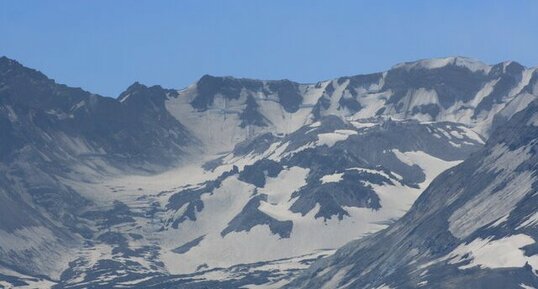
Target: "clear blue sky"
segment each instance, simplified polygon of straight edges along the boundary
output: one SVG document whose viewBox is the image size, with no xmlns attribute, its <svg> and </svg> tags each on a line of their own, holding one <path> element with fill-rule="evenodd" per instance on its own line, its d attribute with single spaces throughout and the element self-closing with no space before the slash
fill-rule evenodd
<svg viewBox="0 0 538 289">
<path fill-rule="evenodd" d="M 538 0 L 482 1 L 421 1 L 417 0 L 395 1 L 374 0 L 370 1 L 260 0 L 226 1 L 222 0 L 130 1 L 42 1 L 0 0 L 0 54 L 13 58 L 28 66 L 38 69 L 59 82 L 81 87 L 96 93 L 115 97 L 134 81 L 172 88 L 182 88 L 195 81 L 204 74 L 227 75 L 265 79 L 289 79 L 302 82 L 312 82 L 339 76 L 382 71 L 399 62 L 432 57 L 461 55 L 480 59 L 488 63 L 515 60 L 527 66 L 538 66 Z"/>
</svg>

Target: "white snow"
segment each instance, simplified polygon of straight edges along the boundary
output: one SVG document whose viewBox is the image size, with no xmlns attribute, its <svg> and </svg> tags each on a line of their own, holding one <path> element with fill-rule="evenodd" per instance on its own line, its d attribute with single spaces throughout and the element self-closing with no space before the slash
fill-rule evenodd
<svg viewBox="0 0 538 289">
<path fill-rule="evenodd" d="M 459 269 L 466 269 L 478 266 L 482 268 L 499 268 L 522 267 L 527 263 L 532 266 L 534 270 L 538 269 L 538 255 L 532 256 L 525 256 L 524 251 L 521 250 L 522 247 L 535 243 L 534 239 L 527 235 L 519 234 L 496 240 L 478 238 L 467 244 L 462 244 L 452 251 L 448 256 L 450 263 L 455 264 L 464 261 L 470 260 L 469 264 L 460 266 Z"/>
<path fill-rule="evenodd" d="M 206 171 L 201 168 L 202 161 L 198 162 L 186 163 L 179 167 L 168 170 L 162 173 L 150 175 L 128 174 L 117 176 L 112 176 L 105 178 L 94 179 L 91 183 L 85 182 L 77 182 L 72 180 L 64 179 L 64 182 L 74 188 L 84 196 L 103 206 L 111 206 L 114 200 L 119 200 L 129 205 L 136 198 L 143 195 L 154 195 L 163 192 L 170 192 L 176 190 L 185 185 L 196 184 L 213 178 L 219 175 L 222 171 Z"/>
<path fill-rule="evenodd" d="M 398 150 L 394 149 L 392 151 L 400 161 L 410 166 L 417 165 L 422 168 L 426 176 L 426 181 L 419 186 L 423 189 L 438 175 L 445 170 L 462 162 L 463 161 L 454 161 L 448 162 L 432 156 L 421 151 L 402 152 Z"/>
<path fill-rule="evenodd" d="M 206 263 L 212 267 L 226 267 L 233 264 L 242 263 L 251 263 L 259 257 L 254 248 L 252 250 L 238 245 L 245 241 L 234 238 L 235 233 L 231 233 L 224 238 L 219 234 L 227 225 L 229 221 L 239 213 L 246 204 L 253 193 L 253 186 L 239 181 L 234 177 L 225 180 L 220 188 L 216 189 L 212 195 L 207 194 L 202 196 L 205 209 L 198 213 L 196 222 L 188 220 L 182 223 L 178 229 L 172 229 L 158 233 L 162 249 L 161 258 L 169 271 L 174 273 L 187 272 L 194 272 L 199 265 Z M 179 255 L 169 251 L 180 245 L 192 240 L 192 236 L 200 236 L 205 235 L 203 242 L 197 246 L 190 249 L 187 253 Z M 268 228 L 254 227 L 264 234 Z M 237 235 L 249 235 L 247 233 Z M 256 242 L 256 238 L 250 241 Z"/>
<path fill-rule="evenodd" d="M 326 133 L 318 134 L 318 140 L 316 144 L 319 146 L 324 145 L 331 147 L 337 142 L 346 140 L 350 135 L 354 135 L 358 133 L 357 132 L 353 130 L 336 130 L 332 133 Z"/>
<path fill-rule="evenodd" d="M 309 127 L 316 128 L 320 126 L 322 124 L 320 123 L 322 122 L 319 121 L 315 122 L 310 125 L 309 126 Z"/>
<path fill-rule="evenodd" d="M 284 170 L 275 178 L 267 178 L 266 184 L 264 188 L 259 189 L 259 192 L 268 195 L 268 202 L 261 203 L 259 209 L 277 220 L 288 220 L 294 218 L 294 214 L 289 211 L 289 207 L 291 206 L 292 194 L 306 184 L 306 178 L 310 170 L 298 167 L 292 167 Z"/>
<path fill-rule="evenodd" d="M 328 183 L 339 182 L 341 181 L 344 174 L 342 173 L 334 173 L 336 174 L 327 175 L 323 176 L 320 180 L 322 184 Z"/>
</svg>

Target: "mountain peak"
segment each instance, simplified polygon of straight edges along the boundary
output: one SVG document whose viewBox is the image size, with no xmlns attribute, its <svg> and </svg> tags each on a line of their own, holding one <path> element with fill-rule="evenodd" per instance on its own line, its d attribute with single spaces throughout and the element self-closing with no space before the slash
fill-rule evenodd
<svg viewBox="0 0 538 289">
<path fill-rule="evenodd" d="M 15 61 L 13 60 L 12 60 L 9 58 L 5 56 L 1 56 L 0 59 L 0 64 L 8 63 L 12 61 Z"/>
<path fill-rule="evenodd" d="M 148 86 L 137 81 L 132 84 L 123 92 L 117 98 L 119 102 L 125 102 L 128 98 L 130 103 L 132 101 L 134 96 L 137 100 L 137 101 L 141 101 L 145 99 L 159 99 L 163 100 L 168 94 L 173 93 L 178 93 L 174 90 L 166 89 L 158 85 Z"/>
<path fill-rule="evenodd" d="M 137 81 L 136 81 L 130 85 L 127 89 L 126 91 L 139 90 L 143 89 L 147 89 L 148 87 L 148 86 Z"/>
<path fill-rule="evenodd" d="M 24 66 L 15 60 L 9 58 L 5 56 L 1 56 L 0 59 L 0 73 L 5 73 L 13 69 L 25 69 L 35 71 L 35 70 L 28 68 Z"/>
<path fill-rule="evenodd" d="M 21 77 L 34 80 L 41 81 L 50 82 L 48 81 L 55 82 L 50 79 L 45 75 L 39 71 L 25 66 L 17 61 L 9 58 L 3 55 L 0 59 L 0 75 L 3 81 L 7 79 L 19 78 Z"/>
<path fill-rule="evenodd" d="M 6 65 L 16 65 L 23 66 L 15 60 L 9 58 L 5 56 L 1 56 L 0 59 L 0 67 Z"/>
</svg>

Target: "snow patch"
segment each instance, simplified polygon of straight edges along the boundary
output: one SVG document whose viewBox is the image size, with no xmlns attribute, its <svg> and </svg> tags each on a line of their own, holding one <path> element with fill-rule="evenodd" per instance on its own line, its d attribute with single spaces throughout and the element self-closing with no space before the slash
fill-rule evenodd
<svg viewBox="0 0 538 289">
<path fill-rule="evenodd" d="M 457 165 L 463 161 L 445 161 L 438 158 L 432 156 L 422 151 L 418 151 L 402 152 L 394 148 L 392 151 L 400 161 L 410 166 L 417 165 L 422 169 L 426 176 L 426 180 L 421 184 L 420 183 L 420 188 L 425 189 L 428 184 L 437 176 L 442 172 L 451 167 Z"/>
<path fill-rule="evenodd" d="M 323 176 L 320 180 L 322 184 L 328 183 L 332 183 L 339 182 L 341 181 L 344 174 L 342 173 L 334 173 L 336 174 L 327 175 Z"/>
<path fill-rule="evenodd" d="M 349 136 L 358 134 L 357 133 L 357 132 L 353 130 L 336 130 L 332 133 L 323 133 L 318 135 L 318 140 L 316 144 L 316 145 L 320 146 L 325 145 L 329 147 L 331 147 L 337 142 L 346 140 Z"/>
<path fill-rule="evenodd" d="M 461 269 L 466 269 L 478 266 L 482 268 L 504 268 L 523 267 L 527 262 L 534 270 L 538 269 L 538 255 L 532 256 L 525 256 L 524 252 L 521 248 L 535 243 L 534 239 L 527 235 L 519 234 L 503 238 L 498 240 L 484 239 L 478 238 L 467 244 L 460 245 L 448 255 L 451 264 L 456 264 L 465 261 L 470 261 L 470 263 L 459 267 Z"/>
</svg>

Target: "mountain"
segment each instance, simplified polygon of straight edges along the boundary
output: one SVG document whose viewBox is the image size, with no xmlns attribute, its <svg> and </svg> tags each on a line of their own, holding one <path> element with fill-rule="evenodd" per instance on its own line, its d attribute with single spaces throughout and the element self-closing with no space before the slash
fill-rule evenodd
<svg viewBox="0 0 538 289">
<path fill-rule="evenodd" d="M 513 116 L 510 121 L 496 129 L 482 150 L 472 155 L 461 164 L 443 173 L 432 182 L 405 216 L 383 231 L 348 244 L 337 251 L 334 255 L 315 264 L 286 288 L 535 288 L 538 284 L 538 259 L 536 241 L 538 237 L 537 205 L 538 175 L 538 100 L 534 100 L 527 108 Z"/>
<path fill-rule="evenodd" d="M 424 60 L 396 65 L 386 72 L 346 77 L 309 84 L 300 84 L 285 80 L 279 81 L 265 81 L 227 77 L 204 76 L 197 82 L 167 100 L 166 105 L 169 111 L 213 152 L 230 151 L 240 141 L 267 132 L 288 134 L 324 116 L 334 115 L 350 119 L 361 119 L 383 116 L 399 119 L 415 119 L 421 121 L 447 121 L 461 123 L 471 128 L 484 137 L 489 136 L 491 128 L 498 121 L 493 118 L 508 106 L 522 108 L 532 99 L 536 92 L 534 86 L 538 79 L 535 68 L 529 69 L 515 62 L 505 62 L 490 66 L 475 60 L 460 57 Z M 203 125 L 207 129 L 201 130 L 196 128 Z M 508 116 L 514 113 L 506 110 Z"/>
<path fill-rule="evenodd" d="M 487 65 L 475 60 L 459 57 L 424 60 L 396 65 L 386 72 L 346 77 L 309 84 L 301 84 L 286 80 L 268 81 L 206 75 L 185 89 L 177 90 L 135 83 L 115 99 L 59 84 L 40 73 L 3 56 L 0 61 L 0 281 L 3 286 L 74 288 L 136 287 L 141 288 L 236 288 L 250 286 L 282 286 L 319 258 L 330 255 L 339 247 L 355 239 L 370 239 L 369 235 L 385 228 L 400 218 L 439 174 L 482 151 L 486 138 L 491 142 L 502 128 L 513 121 L 538 95 L 538 73 L 515 62 Z"/>
</svg>

